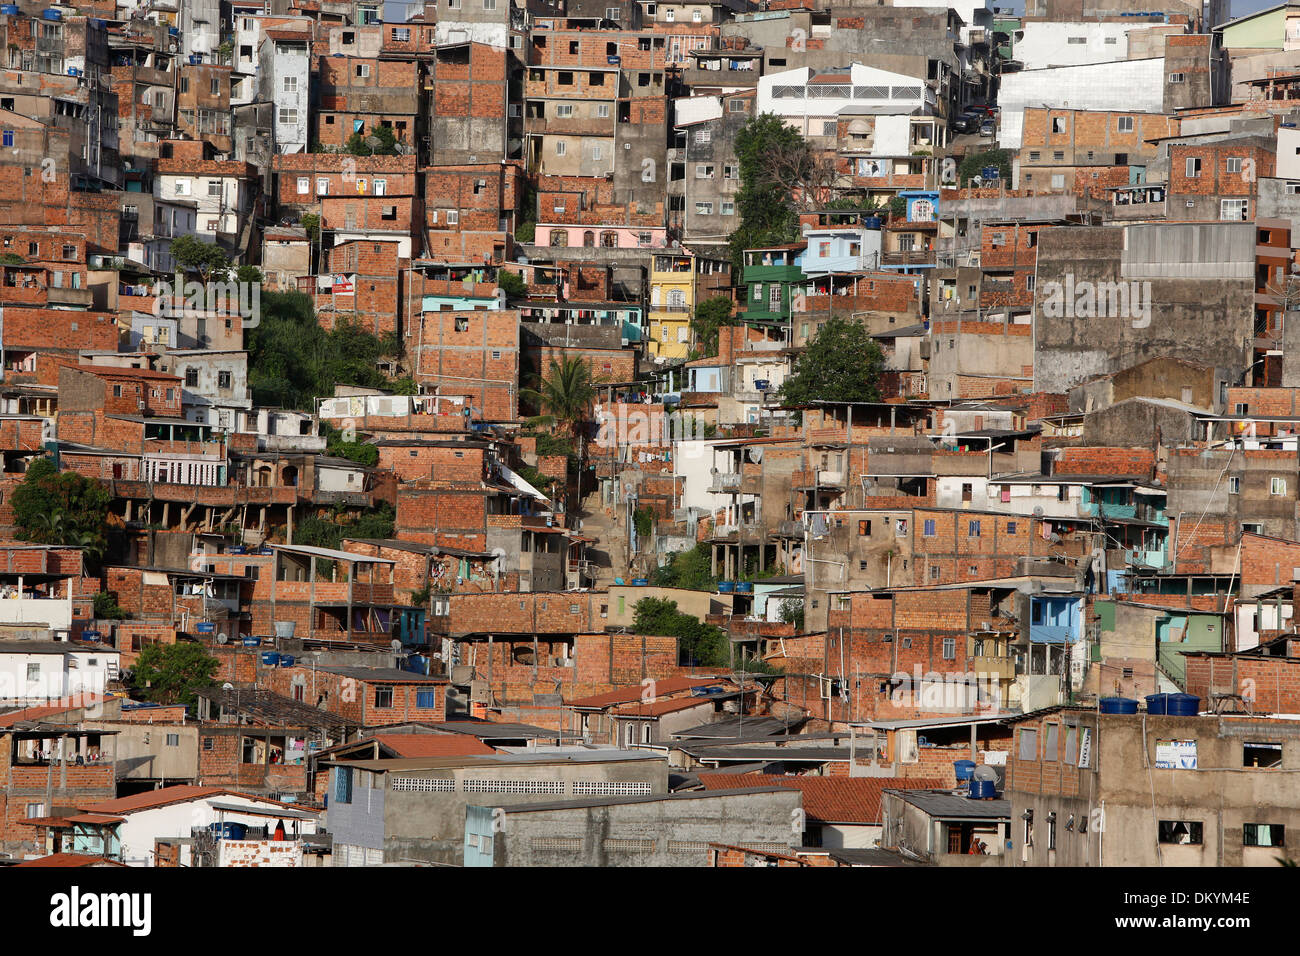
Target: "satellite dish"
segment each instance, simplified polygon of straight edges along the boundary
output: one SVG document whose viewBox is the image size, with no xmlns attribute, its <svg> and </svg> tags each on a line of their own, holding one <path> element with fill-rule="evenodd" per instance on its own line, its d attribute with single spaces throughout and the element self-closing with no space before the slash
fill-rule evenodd
<svg viewBox="0 0 1300 956">
<path fill-rule="evenodd" d="M 997 781 L 998 775 L 995 769 L 988 765 L 978 765 L 973 772 L 973 779 L 983 781 Z"/>
<path fill-rule="evenodd" d="M 229 635 L 224 632 L 219 632 L 216 638 L 216 642 L 220 645 L 226 645 L 229 641 Z"/>
<path fill-rule="evenodd" d="M 976 176 L 970 178 L 970 186 L 973 188 L 980 188 L 983 184 L 981 177 Z"/>
<path fill-rule="evenodd" d="M 1040 506 L 1036 506 L 1033 510 L 1033 516 L 1037 518 L 1042 518 L 1044 515 L 1044 509 Z"/>
<path fill-rule="evenodd" d="M 222 690 L 229 691 L 234 689 L 234 685 L 229 682 L 225 682 L 222 686 Z"/>
</svg>

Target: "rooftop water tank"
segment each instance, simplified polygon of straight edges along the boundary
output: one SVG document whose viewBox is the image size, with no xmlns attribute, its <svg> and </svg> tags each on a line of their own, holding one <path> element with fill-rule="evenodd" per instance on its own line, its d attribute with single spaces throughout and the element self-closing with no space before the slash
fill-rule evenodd
<svg viewBox="0 0 1300 956">
<path fill-rule="evenodd" d="M 1182 693 L 1173 693 L 1168 695 L 1167 704 L 1167 714 L 1171 716 L 1197 716 L 1200 711 L 1200 703 L 1201 699 L 1199 696 Z"/>
<path fill-rule="evenodd" d="M 996 782 L 988 780 L 971 779 L 969 787 L 969 798 L 978 800 L 983 799 L 992 799 L 996 798 Z"/>
<path fill-rule="evenodd" d="M 1100 698 L 1099 709 L 1102 714 L 1124 714 L 1129 715 L 1137 713 L 1138 705 L 1135 699 L 1119 697 Z"/>
<path fill-rule="evenodd" d="M 753 582 L 743 581 L 735 583 L 735 593 L 752 593 L 753 589 Z"/>
<path fill-rule="evenodd" d="M 42 11 L 42 18 L 51 21 L 60 21 L 62 18 L 62 14 L 58 9 L 48 8 Z"/>
<path fill-rule="evenodd" d="M 733 593 L 735 589 L 735 583 L 731 581 L 720 581 L 718 584 L 718 593 Z"/>
<path fill-rule="evenodd" d="M 18 6 L 13 4 L 7 4 L 3 5 L 0 5 L 0 14 L 7 15 L 18 15 L 20 11 Z"/>
<path fill-rule="evenodd" d="M 275 637 L 279 639 L 289 639 L 294 637 L 295 631 L 295 622 L 291 621 L 277 621 L 273 624 Z"/>
<path fill-rule="evenodd" d="M 968 760 L 959 760 L 954 762 L 954 771 L 957 782 L 967 781 L 971 779 L 976 765 L 974 761 Z"/>
</svg>

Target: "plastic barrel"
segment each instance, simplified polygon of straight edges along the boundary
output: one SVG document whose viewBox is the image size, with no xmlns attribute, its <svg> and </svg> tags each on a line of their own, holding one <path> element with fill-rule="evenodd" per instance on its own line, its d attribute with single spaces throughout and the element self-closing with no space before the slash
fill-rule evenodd
<svg viewBox="0 0 1300 956">
<path fill-rule="evenodd" d="M 642 578 L 636 578 L 631 581 L 632 586 L 647 586 L 649 583 L 648 579 Z"/>
<path fill-rule="evenodd" d="M 1148 714 L 1157 715 L 1164 715 L 1168 713 L 1168 709 L 1170 694 L 1164 693 L 1145 696 Z"/>
<path fill-rule="evenodd" d="M 996 786 L 993 781 L 972 779 L 969 785 L 969 797 L 972 799 L 994 799 L 996 796 Z"/>
<path fill-rule="evenodd" d="M 278 653 L 272 652 L 263 652 L 261 655 L 261 660 L 263 665 L 271 667 L 277 666 L 279 662 L 280 656 Z"/>
<path fill-rule="evenodd" d="M 279 663 L 281 667 L 290 667 L 294 666 L 295 660 L 295 656 L 281 654 L 279 657 Z"/>
<path fill-rule="evenodd" d="M 968 760 L 959 760 L 954 762 L 954 770 L 957 781 L 967 781 L 971 779 L 976 765 L 974 761 Z"/>
<path fill-rule="evenodd" d="M 1197 716 L 1200 711 L 1200 703 L 1201 699 L 1199 696 L 1182 693 L 1168 694 L 1167 709 L 1168 716 Z"/>
<path fill-rule="evenodd" d="M 753 583 L 745 581 L 747 582 L 737 582 L 735 586 L 735 593 L 752 593 L 753 589 Z"/>
<path fill-rule="evenodd" d="M 1102 714 L 1136 714 L 1138 709 L 1138 702 L 1134 699 L 1119 697 L 1100 698 L 1099 709 Z"/>
<path fill-rule="evenodd" d="M 718 593 L 733 593 L 735 589 L 735 584 L 731 581 L 720 581 L 718 584 Z"/>
</svg>

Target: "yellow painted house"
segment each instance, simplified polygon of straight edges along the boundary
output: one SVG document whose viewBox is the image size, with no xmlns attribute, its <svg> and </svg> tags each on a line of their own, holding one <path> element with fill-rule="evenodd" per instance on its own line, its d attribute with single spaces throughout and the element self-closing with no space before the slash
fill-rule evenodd
<svg viewBox="0 0 1300 956">
<path fill-rule="evenodd" d="M 650 277 L 650 302 L 648 310 L 648 348 L 650 356 L 668 359 L 679 359 L 688 357 L 691 340 L 690 322 L 696 301 L 697 283 L 696 258 L 694 254 L 682 250 L 671 253 L 653 255 Z"/>
</svg>

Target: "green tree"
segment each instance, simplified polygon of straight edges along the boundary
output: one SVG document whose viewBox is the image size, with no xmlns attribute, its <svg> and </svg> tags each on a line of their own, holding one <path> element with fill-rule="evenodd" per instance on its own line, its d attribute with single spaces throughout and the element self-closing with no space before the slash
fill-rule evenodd
<svg viewBox="0 0 1300 956">
<path fill-rule="evenodd" d="M 783 182 L 775 175 L 771 160 L 773 156 L 789 154 L 808 147 L 798 132 L 773 114 L 762 114 L 751 119 L 736 134 L 734 148 L 738 162 L 741 185 L 735 198 L 741 224 L 729 239 L 734 275 L 742 276 L 744 250 L 794 241 L 799 235 L 798 218 L 789 181 Z"/>
<path fill-rule="evenodd" d="M 686 665 L 719 668 L 729 667 L 731 650 L 725 632 L 690 615 L 679 611 L 676 601 L 644 597 L 634 605 L 634 633 L 646 635 L 672 636 L 678 638 L 679 660 Z"/>
<path fill-rule="evenodd" d="M 732 300 L 729 296 L 720 295 L 708 298 L 696 305 L 691 325 L 693 333 L 702 353 L 702 357 L 711 357 L 717 355 L 719 346 L 719 328 L 734 324 L 732 320 Z"/>
<path fill-rule="evenodd" d="M 258 267 L 246 264 L 239 266 L 236 272 L 236 280 L 241 283 L 261 285 L 264 281 L 264 276 L 262 272 Z"/>
<path fill-rule="evenodd" d="M 183 703 L 192 713 L 198 690 L 216 685 L 215 675 L 220 665 L 216 659 L 208 655 L 202 645 L 184 640 L 174 644 L 148 644 L 141 652 L 132 671 L 131 689 L 133 695 L 155 703 L 170 704 Z"/>
<path fill-rule="evenodd" d="M 203 282 L 224 279 L 228 272 L 230 264 L 229 257 L 219 246 L 202 241 L 191 235 L 184 235 L 172 241 L 169 246 L 170 252 L 177 265 L 186 273 L 198 273 Z"/>
<path fill-rule="evenodd" d="M 530 426 L 564 430 L 575 439 L 580 439 L 590 415 L 596 396 L 589 361 L 573 355 L 560 361 L 552 360 L 547 375 L 537 381 L 535 388 L 521 389 L 520 396 L 540 413 L 529 420 Z"/>
<path fill-rule="evenodd" d="M 98 481 L 69 471 L 59 472 L 50 458 L 41 457 L 29 466 L 22 482 L 14 491 L 11 500 L 14 516 L 15 536 L 20 540 L 43 544 L 83 547 L 92 563 L 102 557 L 107 547 L 106 522 L 111 495 L 106 487 Z"/>
<path fill-rule="evenodd" d="M 347 439 L 343 431 L 335 428 L 327 422 L 321 421 L 321 431 L 327 441 L 326 451 L 330 455 L 346 459 L 367 467 L 375 467 L 378 463 L 379 455 L 378 446 L 355 439 Z"/>
<path fill-rule="evenodd" d="M 959 186 L 966 186 L 973 177 L 980 176 L 983 169 L 988 166 L 994 166 L 998 167 L 1003 182 L 1010 183 L 1012 173 L 1009 151 L 1001 149 L 994 149 L 966 155 L 958 167 L 957 174 Z"/>
<path fill-rule="evenodd" d="M 299 225 L 306 231 L 309 242 L 314 244 L 319 241 L 321 220 L 318 214 L 307 213 L 300 217 Z"/>
<path fill-rule="evenodd" d="M 397 155 L 399 151 L 396 137 L 391 127 L 381 124 L 368 134 L 363 131 L 354 132 L 346 142 L 345 151 L 353 155 L 362 156 L 379 155 L 390 156 Z"/>
<path fill-rule="evenodd" d="M 835 317 L 823 324 L 804 352 L 796 361 L 792 374 L 782 385 L 780 395 L 786 405 L 800 405 L 815 401 L 867 402 L 880 400 L 879 382 L 884 364 L 883 352 L 862 323 Z"/>
<path fill-rule="evenodd" d="M 713 591 L 717 580 L 711 572 L 711 556 L 709 544 L 699 543 L 695 548 L 675 554 L 669 563 L 654 570 L 653 583 L 659 587 L 674 587 L 695 590 Z"/>
<path fill-rule="evenodd" d="M 95 594 L 93 601 L 93 614 L 96 619 L 120 620 L 126 618 L 126 613 L 118 604 L 115 592 L 102 591 Z"/>
<path fill-rule="evenodd" d="M 503 269 L 500 269 L 497 276 L 497 284 L 506 294 L 508 298 L 525 298 L 527 294 L 527 285 L 524 279 L 517 273 Z"/>
<path fill-rule="evenodd" d="M 779 618 L 784 623 L 794 624 L 796 633 L 802 633 L 804 626 L 805 614 L 804 603 L 802 599 L 786 599 L 781 602 L 779 610 Z"/>
</svg>

